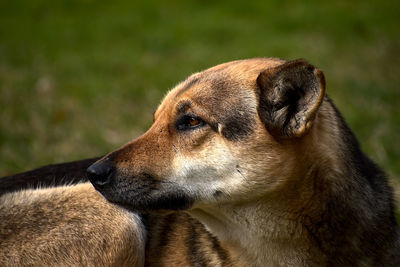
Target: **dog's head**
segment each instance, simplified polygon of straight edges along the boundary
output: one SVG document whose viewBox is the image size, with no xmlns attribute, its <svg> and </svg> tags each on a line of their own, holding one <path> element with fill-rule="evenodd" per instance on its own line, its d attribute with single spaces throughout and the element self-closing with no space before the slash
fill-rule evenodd
<svg viewBox="0 0 400 267">
<path fill-rule="evenodd" d="M 227 202 L 247 201 L 264 195 L 273 190 L 288 178 L 296 167 L 296 158 L 292 152 L 294 143 L 305 136 L 310 130 L 318 109 L 323 100 L 325 84 L 322 72 L 303 60 L 285 62 L 277 59 L 250 59 L 223 64 L 191 76 L 168 93 L 154 114 L 154 123 L 146 133 L 107 155 L 88 168 L 89 177 L 94 186 L 110 201 L 140 211 L 172 210 L 187 209 L 204 205 Z"/>
</svg>

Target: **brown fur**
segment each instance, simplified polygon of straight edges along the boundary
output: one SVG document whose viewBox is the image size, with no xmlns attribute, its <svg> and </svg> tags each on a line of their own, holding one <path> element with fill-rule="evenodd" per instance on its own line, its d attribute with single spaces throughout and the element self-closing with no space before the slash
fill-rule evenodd
<svg viewBox="0 0 400 267">
<path fill-rule="evenodd" d="M 108 204 L 93 188 L 90 183 L 61 187 L 48 189 L 30 190 L 7 194 L 0 197 L 0 266 L 142 266 L 144 254 L 144 231 L 140 219 L 135 215 L 115 206 Z"/>
</svg>

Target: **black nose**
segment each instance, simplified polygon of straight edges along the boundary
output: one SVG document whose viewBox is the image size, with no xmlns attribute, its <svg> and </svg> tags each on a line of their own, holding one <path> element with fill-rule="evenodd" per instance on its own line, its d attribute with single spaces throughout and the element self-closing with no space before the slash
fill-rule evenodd
<svg viewBox="0 0 400 267">
<path fill-rule="evenodd" d="M 88 177 L 91 183 L 96 186 L 102 186 L 106 185 L 110 183 L 115 172 L 115 167 L 113 163 L 110 161 L 106 160 L 104 161 L 100 161 L 96 162 L 90 166 L 88 167 L 87 172 Z"/>
</svg>

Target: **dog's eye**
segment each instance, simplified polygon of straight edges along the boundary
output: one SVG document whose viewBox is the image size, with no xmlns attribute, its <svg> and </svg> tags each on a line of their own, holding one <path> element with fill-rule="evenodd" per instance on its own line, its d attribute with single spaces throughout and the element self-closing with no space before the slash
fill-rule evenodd
<svg viewBox="0 0 400 267">
<path fill-rule="evenodd" d="M 185 115 L 180 118 L 179 118 L 177 122 L 177 126 L 178 130 L 187 130 L 196 128 L 204 125 L 205 123 L 203 120 L 195 116 L 187 115 Z"/>
<path fill-rule="evenodd" d="M 194 127 L 200 124 L 201 123 L 199 119 L 195 118 L 191 118 L 190 117 L 189 122 L 190 127 Z"/>
</svg>

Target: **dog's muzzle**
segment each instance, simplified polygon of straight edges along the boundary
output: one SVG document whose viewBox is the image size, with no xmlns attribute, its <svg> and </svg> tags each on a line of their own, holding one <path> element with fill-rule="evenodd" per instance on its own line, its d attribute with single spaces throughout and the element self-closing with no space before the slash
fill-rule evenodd
<svg viewBox="0 0 400 267">
<path fill-rule="evenodd" d="M 101 160 L 97 162 L 88 167 L 87 172 L 88 177 L 90 181 L 96 188 L 105 186 L 106 185 L 110 184 L 112 180 L 116 170 L 115 166 L 111 161 L 107 160 Z"/>
</svg>

